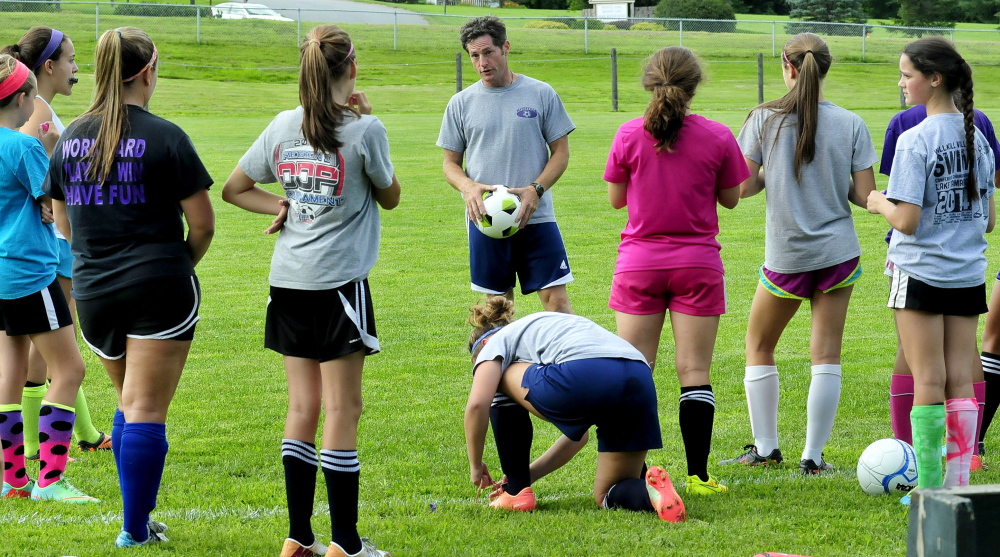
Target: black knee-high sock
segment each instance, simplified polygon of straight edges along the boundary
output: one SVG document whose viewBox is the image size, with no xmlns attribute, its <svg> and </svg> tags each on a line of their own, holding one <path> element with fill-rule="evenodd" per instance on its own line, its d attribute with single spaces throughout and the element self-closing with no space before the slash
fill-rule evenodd
<svg viewBox="0 0 1000 557">
<path fill-rule="evenodd" d="M 990 353 L 986 352 L 982 352 L 981 357 L 986 385 L 986 397 L 980 434 L 979 442 L 983 442 L 987 431 L 1000 405 L 1000 355 Z"/>
<path fill-rule="evenodd" d="M 319 464 L 315 444 L 289 439 L 282 439 L 282 459 L 285 475 L 286 495 L 289 517 L 289 537 L 304 546 L 311 546 L 315 541 L 311 524 L 317 472 Z"/>
<path fill-rule="evenodd" d="M 361 551 L 362 545 L 357 529 L 360 467 L 356 450 L 329 450 L 323 449 L 320 453 L 323 471 L 326 480 L 331 519 L 333 541 L 349 554 L 355 554 Z"/>
<path fill-rule="evenodd" d="M 687 461 L 688 475 L 696 475 L 703 481 L 708 481 L 707 462 L 710 450 L 714 419 L 715 403 L 711 385 L 682 387 L 679 404 L 679 423 L 685 449 Z"/>
<path fill-rule="evenodd" d="M 507 493 L 515 495 L 525 488 L 531 486 L 530 471 L 530 452 L 533 436 L 533 428 L 529 412 L 505 395 L 497 393 L 490 411 L 490 420 L 502 470 L 507 477 L 507 483 L 504 488 Z"/>
<path fill-rule="evenodd" d="M 656 512 L 650 499 L 646 481 L 642 479 L 627 479 L 614 484 L 610 489 L 605 498 L 604 505 L 606 509 L 623 509 L 641 512 Z"/>
</svg>

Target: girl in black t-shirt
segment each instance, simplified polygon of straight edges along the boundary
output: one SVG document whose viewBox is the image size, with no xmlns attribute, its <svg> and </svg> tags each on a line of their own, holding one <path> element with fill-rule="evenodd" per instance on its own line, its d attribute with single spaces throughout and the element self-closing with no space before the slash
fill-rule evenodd
<svg viewBox="0 0 1000 557">
<path fill-rule="evenodd" d="M 90 109 L 67 128 L 53 154 L 45 188 L 54 201 L 56 213 L 67 215 L 75 261 L 73 273 L 81 333 L 103 364 L 118 392 L 119 402 L 112 432 L 113 446 L 123 498 L 124 526 L 115 543 L 120 548 L 165 541 L 163 524 L 151 520 L 168 447 L 165 432 L 166 414 L 183 370 L 198 319 L 200 288 L 193 268 L 208 249 L 214 230 L 214 215 L 207 189 L 213 183 L 185 132 L 145 110 L 157 86 L 157 50 L 151 39 L 141 29 L 126 27 L 104 32 L 95 50 L 95 96 Z"/>
</svg>

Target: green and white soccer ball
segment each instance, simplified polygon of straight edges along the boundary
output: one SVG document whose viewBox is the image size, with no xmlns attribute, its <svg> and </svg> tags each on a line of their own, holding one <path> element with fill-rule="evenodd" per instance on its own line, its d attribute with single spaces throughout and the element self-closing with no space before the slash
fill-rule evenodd
<svg viewBox="0 0 1000 557">
<path fill-rule="evenodd" d="M 506 187 L 498 185 L 496 190 L 482 193 L 485 209 L 482 220 L 476 223 L 477 228 L 486 235 L 493 238 L 507 238 L 518 231 L 517 220 L 520 213 L 521 203 L 519 197 L 510 193 Z"/>
</svg>

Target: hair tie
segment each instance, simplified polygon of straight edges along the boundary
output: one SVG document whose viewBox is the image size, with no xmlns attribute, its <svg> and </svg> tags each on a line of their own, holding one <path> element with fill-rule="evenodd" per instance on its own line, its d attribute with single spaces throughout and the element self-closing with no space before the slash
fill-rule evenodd
<svg viewBox="0 0 1000 557">
<path fill-rule="evenodd" d="M 307 43 L 311 43 L 320 44 L 320 41 L 314 38 L 310 37 L 308 38 L 307 39 Z"/>
<path fill-rule="evenodd" d="M 49 60 L 62 43 L 65 34 L 55 29 L 52 29 L 50 39 L 31 69 L 34 71 L 43 65 L 45 61 Z"/>
<path fill-rule="evenodd" d="M 339 63 L 334 66 L 331 67 L 331 70 L 335 69 L 339 67 L 349 60 L 354 51 L 354 48 L 353 43 L 351 43 L 349 51 L 344 59 Z"/>
<path fill-rule="evenodd" d="M 27 66 L 19 61 L 15 60 L 16 65 L 14 71 L 2 82 L 0 82 L 0 99 L 4 99 L 18 91 L 28 79 L 30 72 Z"/>
<path fill-rule="evenodd" d="M 153 51 L 151 57 L 149 61 L 139 72 L 132 76 L 126 79 L 123 79 L 123 83 L 131 82 L 136 79 L 144 73 L 154 66 L 158 58 L 158 53 L 154 43 L 153 47 Z"/>
<path fill-rule="evenodd" d="M 502 328 L 504 326 L 499 326 L 485 332 L 475 341 L 470 349 L 470 353 L 474 353 L 482 341 L 488 336 L 494 333 Z"/>
<path fill-rule="evenodd" d="M 122 33 L 120 28 L 116 28 L 115 30 L 117 33 L 120 39 L 124 38 L 123 37 Z"/>
<path fill-rule="evenodd" d="M 811 53 L 812 55 L 813 51 L 809 49 L 808 49 L 804 52 L 807 53 Z"/>
<path fill-rule="evenodd" d="M 668 81 L 663 84 L 664 87 L 669 87 L 675 85 Z"/>
</svg>

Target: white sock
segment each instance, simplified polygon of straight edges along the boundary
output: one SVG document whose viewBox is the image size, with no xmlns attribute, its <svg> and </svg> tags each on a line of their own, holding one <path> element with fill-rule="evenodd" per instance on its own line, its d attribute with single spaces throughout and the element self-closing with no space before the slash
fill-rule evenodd
<svg viewBox="0 0 1000 557">
<path fill-rule="evenodd" d="M 763 456 L 767 456 L 778 447 L 777 415 L 778 411 L 779 389 L 779 383 L 777 367 L 772 365 L 760 365 L 756 366 L 746 366 L 744 382 L 752 430 L 758 453 Z"/>
<path fill-rule="evenodd" d="M 811 459 L 818 465 L 822 458 L 822 452 L 831 435 L 841 392 L 842 368 L 840 364 L 823 364 L 812 366 L 812 376 L 809 391 L 807 409 L 808 416 L 806 442 L 801 459 Z"/>
</svg>

